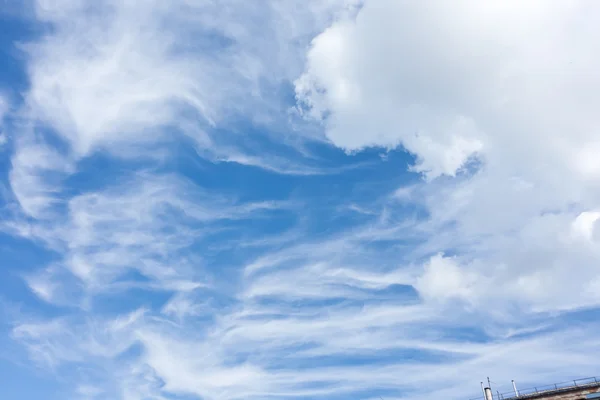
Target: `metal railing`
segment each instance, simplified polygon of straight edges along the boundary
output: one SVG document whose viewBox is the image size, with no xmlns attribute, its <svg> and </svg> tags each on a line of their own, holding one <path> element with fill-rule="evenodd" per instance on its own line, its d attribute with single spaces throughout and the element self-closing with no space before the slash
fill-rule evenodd
<svg viewBox="0 0 600 400">
<path fill-rule="evenodd" d="M 494 400 L 513 400 L 520 398 L 556 391 L 582 387 L 595 386 L 600 386 L 600 377 L 590 377 L 588 378 L 584 378 L 547 385 L 534 387 L 523 389 L 518 389 L 519 396 L 516 396 L 515 392 L 513 391 L 502 393 L 497 392 L 493 393 Z M 480 396 L 468 400 L 480 400 L 483 398 L 483 394 Z"/>
</svg>

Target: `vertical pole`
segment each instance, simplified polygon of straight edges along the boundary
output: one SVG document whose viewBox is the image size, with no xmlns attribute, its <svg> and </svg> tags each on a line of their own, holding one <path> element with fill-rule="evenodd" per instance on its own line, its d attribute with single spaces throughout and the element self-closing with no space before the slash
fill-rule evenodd
<svg viewBox="0 0 600 400">
<path fill-rule="evenodd" d="M 518 391 L 514 380 L 512 380 L 513 390 L 514 388 L 515 397 L 519 397 L 519 393 Z"/>
<path fill-rule="evenodd" d="M 481 387 L 483 395 L 484 400 L 485 400 L 486 396 L 484 387 L 483 380 L 481 383 Z"/>
</svg>

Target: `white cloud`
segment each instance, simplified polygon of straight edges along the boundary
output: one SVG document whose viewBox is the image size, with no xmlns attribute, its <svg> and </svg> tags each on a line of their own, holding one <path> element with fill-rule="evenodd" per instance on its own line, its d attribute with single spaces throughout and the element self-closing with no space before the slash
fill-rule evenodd
<svg viewBox="0 0 600 400">
<path fill-rule="evenodd" d="M 428 260 L 424 275 L 419 275 L 419 268 L 392 268 L 402 251 L 389 253 L 370 247 L 374 240 L 389 240 L 384 227 L 369 225 L 330 240 L 311 243 L 287 243 L 277 254 L 267 247 L 265 256 L 248 263 L 245 278 L 233 293 L 225 291 L 216 295 L 184 293 L 175 294 L 160 310 L 144 312 L 140 311 L 114 319 L 89 316 L 84 321 L 62 320 L 40 324 L 22 323 L 14 329 L 15 338 L 27 346 L 38 361 L 61 371 L 70 371 L 82 363 L 102 377 L 91 381 L 97 386 L 101 381 L 108 397 L 128 399 L 153 398 L 169 399 L 175 394 L 200 396 L 207 399 L 258 399 L 268 397 L 327 398 L 381 388 L 416 399 L 438 397 L 464 398 L 477 389 L 476 379 L 484 371 L 497 381 L 510 383 L 518 366 L 518 378 L 547 383 L 564 378 L 554 365 L 567 362 L 571 375 L 586 375 L 596 362 L 596 355 L 586 350 L 598 345 L 595 324 L 565 329 L 562 320 L 544 320 L 544 325 L 518 313 L 509 319 L 498 320 L 495 313 L 444 306 L 445 300 L 464 299 L 476 304 L 481 300 L 474 274 L 482 270 L 470 265 L 459 265 L 460 258 L 437 255 Z M 426 301 L 420 304 L 411 294 L 383 294 L 379 292 L 398 284 L 407 291 L 412 283 Z M 234 304 L 215 308 L 203 303 L 227 294 L 235 296 Z M 485 329 L 486 340 L 481 342 L 481 336 L 454 338 L 452 332 L 471 332 Z M 89 379 L 70 372 L 69 379 L 89 385 Z M 142 349 L 130 356 L 123 353 L 133 345 Z M 564 234 L 565 241 L 574 240 L 569 228 Z M 124 200 L 115 195 L 107 197 L 122 205 Z M 563 226 L 570 228 L 574 219 L 566 219 Z M 374 360 L 355 364 L 346 360 Z M 92 240 L 81 231 L 82 240 Z M 147 193 L 134 187 L 133 193 Z M 494 296 L 506 288 L 488 293 Z"/>
<path fill-rule="evenodd" d="M 232 113 L 250 108 L 259 116 L 268 111 L 273 100 L 268 92 L 261 92 L 260 85 L 277 82 L 298 71 L 301 43 L 290 47 L 291 42 L 321 29 L 328 16 L 346 1 L 308 2 L 304 10 L 299 9 L 295 0 L 262 3 L 259 7 L 251 7 L 244 2 L 229 0 L 222 4 L 210 2 L 181 0 L 167 7 L 162 2 L 153 0 L 142 3 L 105 0 L 90 5 L 76 0 L 66 0 L 59 2 L 37 1 L 37 18 L 50 24 L 53 30 L 39 40 L 26 46 L 29 56 L 28 68 L 31 84 L 26 100 L 34 117 L 48 124 L 69 143 L 77 156 L 84 156 L 98 147 L 117 152 L 119 147 L 130 143 L 139 144 L 163 140 L 165 133 L 164 127 L 179 128 L 195 137 L 202 128 L 216 124 Z M 217 146 L 208 137 L 197 138 L 205 146 Z M 269 39 L 258 36 L 257 32 L 270 32 Z M 286 45 L 274 47 L 273 40 Z"/>
<path fill-rule="evenodd" d="M 229 398 L 234 399 L 276 397 L 306 398 L 311 396 L 325 398 L 372 389 L 400 390 L 415 399 L 437 397 L 463 398 L 476 391 L 476 379 L 483 371 L 492 373 L 495 381 L 509 383 L 511 378 L 531 379 L 548 382 L 563 378 L 555 363 L 566 362 L 572 375 L 584 374 L 595 365 L 595 356 L 588 351 L 598 345 L 596 324 L 581 328 L 571 328 L 516 337 L 497 337 L 485 343 L 463 339 L 457 342 L 447 338 L 447 329 L 473 329 L 480 321 L 456 320 L 453 315 L 442 316 L 433 309 L 387 305 L 359 307 L 313 307 L 301 309 L 290 307 L 289 312 L 277 305 L 271 307 L 258 303 L 250 303 L 237 310 L 222 312 L 215 325 L 206 326 L 192 320 L 182 323 L 149 316 L 140 311 L 115 319 L 91 318 L 81 321 L 62 320 L 44 324 L 36 323 L 20 324 L 12 334 L 25 345 L 40 362 L 48 363 L 63 372 L 82 363 L 108 380 L 99 382 L 109 395 L 130 399 L 151 397 L 168 399 L 173 394 L 197 395 L 207 399 Z M 345 363 L 344 359 L 366 357 L 384 357 L 391 352 L 400 354 L 384 363 L 365 364 Z M 135 356 L 124 357 L 124 352 L 133 344 L 143 346 L 144 350 Z M 420 350 L 421 357 L 414 359 L 401 354 Z M 324 359 L 339 360 L 328 366 L 317 361 Z M 518 372 L 515 371 L 514 359 L 518 359 Z M 164 384 L 154 384 L 158 377 Z M 281 313 L 274 319 L 275 309 Z"/>
<path fill-rule="evenodd" d="M 2 121 L 9 110 L 10 108 L 10 104 L 5 95 L 0 95 L 0 122 Z"/>
<path fill-rule="evenodd" d="M 474 294 L 478 282 L 476 277 L 471 275 L 458 265 L 454 259 L 439 254 L 432 257 L 424 267 L 424 273 L 415 281 L 415 287 L 426 300 L 448 300 L 452 299 L 469 300 Z"/>
<path fill-rule="evenodd" d="M 441 179 L 417 189 L 411 188 L 410 198 L 402 200 L 426 208 L 431 218 L 418 229 L 431 235 L 418 254 L 424 256 L 449 251 L 458 255 L 453 260 L 456 265 L 436 268 L 434 263 L 427 264 L 419 284 L 423 292 L 470 298 L 476 307 L 493 304 L 500 308 L 518 305 L 530 310 L 560 310 L 599 305 L 589 283 L 598 276 L 599 254 L 587 238 L 594 237 L 594 212 L 600 205 L 600 192 L 593 182 L 599 171 L 594 157 L 600 125 L 596 110 L 600 100 L 600 80 L 594 70 L 600 66 L 600 57 L 592 50 L 599 31 L 600 9 L 594 2 L 503 2 L 499 4 L 466 0 L 438 7 L 387 0 L 366 2 L 355 18 L 340 19 L 314 39 L 308 53 L 305 71 L 296 82 L 296 95 L 304 110 L 323 122 L 330 142 L 351 152 L 370 146 L 403 146 L 416 156 L 415 170 L 425 172 L 427 178 L 456 174 L 473 157 L 479 158 L 479 170 L 454 179 Z M 476 280 L 478 290 L 469 289 Z M 585 294 L 572 296 L 581 289 Z"/>
<path fill-rule="evenodd" d="M 60 153 L 52 147 L 42 142 L 26 139 L 18 143 L 16 152 L 12 158 L 12 168 L 9 174 L 9 179 L 13 193 L 25 214 L 37 218 L 47 218 L 53 215 L 53 207 L 62 201 L 57 196 L 61 189 L 62 179 L 74 170 L 73 165 L 69 158 Z"/>
<path fill-rule="evenodd" d="M 583 212 L 576 217 L 572 224 L 572 230 L 574 235 L 590 241 L 596 239 L 598 235 L 596 231 L 597 227 L 597 222 L 600 218 L 600 212 L 594 211 L 586 211 L 588 212 Z"/>
<path fill-rule="evenodd" d="M 290 203 L 280 202 L 238 203 L 233 199 L 213 195 L 174 175 L 159 176 L 140 172 L 120 184 L 95 192 L 89 192 L 73 197 L 66 202 L 67 213 L 46 221 L 30 222 L 32 229 L 19 229 L 58 253 L 62 258 L 46 268 L 29 275 L 27 279 L 31 289 L 44 300 L 64 304 L 81 304 L 87 298 L 104 292 L 121 291 L 141 285 L 150 289 L 187 292 L 206 287 L 210 277 L 208 271 L 202 270 L 202 256 L 185 251 L 189 247 L 224 228 L 228 222 L 254 218 L 262 218 L 271 212 L 290 207 Z M 127 278 L 127 273 L 136 272 L 144 276 L 147 282 L 141 283 Z"/>
<path fill-rule="evenodd" d="M 433 8 L 424 4 L 380 0 L 366 2 L 356 18 L 340 20 L 315 38 L 309 52 L 306 70 L 296 83 L 297 98 L 316 116 L 326 115 L 327 135 L 334 144 L 349 150 L 355 150 L 374 145 L 393 147 L 401 144 L 418 157 L 417 168 L 432 177 L 442 174 L 453 175 L 471 155 L 478 155 L 492 168 L 523 170 L 535 165 L 543 168 L 584 178 L 595 171 L 594 162 L 583 162 L 579 156 L 595 138 L 597 127 L 595 111 L 599 81 L 593 71 L 599 60 L 591 50 L 599 14 L 596 6 L 584 1 L 570 2 L 503 2 L 501 6 L 485 2 L 465 1 Z"/>
<path fill-rule="evenodd" d="M 93 7 L 80 2 L 64 1 L 59 4 L 44 2 L 38 5 L 38 17 L 54 25 L 55 33 L 28 47 L 31 58 L 29 68 L 32 84 L 27 100 L 35 115 L 55 128 L 58 134 L 67 140 L 77 155 L 87 155 L 94 147 L 118 145 L 122 141 L 139 143 L 145 141 L 157 141 L 161 135 L 160 127 L 174 123 L 186 106 L 197 111 L 200 116 L 211 122 L 215 116 L 215 111 L 208 108 L 207 103 L 219 104 L 218 93 L 212 85 L 218 81 L 213 66 L 199 54 L 187 51 L 172 34 L 159 34 L 160 25 L 186 25 L 192 30 L 191 21 L 182 20 L 186 13 L 172 12 L 162 7 L 137 7 L 134 3 L 102 2 Z"/>
<path fill-rule="evenodd" d="M 98 387 L 92 385 L 88 385 L 82 384 L 83 385 L 79 385 L 76 389 L 76 392 L 79 397 L 80 395 L 82 399 L 92 399 L 97 398 L 104 393 L 104 392 L 105 391 Z"/>
<path fill-rule="evenodd" d="M 0 151 L 4 145 L 8 142 L 8 138 L 5 132 L 4 131 L 4 120 L 5 116 L 9 110 L 9 103 L 1 93 L 0 96 Z"/>
<path fill-rule="evenodd" d="M 161 312 L 166 315 L 182 320 L 188 317 L 196 317 L 202 314 L 204 308 L 203 305 L 198 298 L 191 296 L 189 292 L 181 292 L 176 294 L 162 307 Z"/>
<path fill-rule="evenodd" d="M 13 158 L 11 184 L 24 211 L 34 217 L 48 213 L 57 200 L 60 184 L 46 184 L 47 168 L 23 168 L 20 161 L 28 154 L 58 137 L 64 144 L 61 156 L 71 163 L 71 173 L 76 170 L 78 161 L 100 150 L 117 157 L 148 159 L 165 157 L 164 143 L 181 134 L 187 135 L 197 146 L 200 154 L 210 159 L 238 162 L 285 174 L 313 174 L 321 171 L 274 156 L 268 157 L 247 150 L 232 129 L 213 129 L 230 127 L 227 120 L 242 116 L 250 121 L 275 125 L 288 119 L 279 97 L 281 83 L 301 70 L 302 49 L 310 36 L 321 29 L 332 14 L 338 12 L 346 0 L 263 2 L 259 7 L 235 0 L 228 0 L 224 3 L 180 0 L 167 7 L 162 2 L 153 0 L 141 3 L 104 0 L 90 4 L 76 0 L 45 1 L 34 2 L 35 18 L 49 27 L 41 36 L 22 46 L 26 53 L 29 89 L 24 95 L 24 104 L 19 111 L 29 128 L 13 132 L 20 143 Z M 59 162 L 56 173 L 65 173 Z M 256 140 L 250 136 L 243 141 Z"/>
</svg>

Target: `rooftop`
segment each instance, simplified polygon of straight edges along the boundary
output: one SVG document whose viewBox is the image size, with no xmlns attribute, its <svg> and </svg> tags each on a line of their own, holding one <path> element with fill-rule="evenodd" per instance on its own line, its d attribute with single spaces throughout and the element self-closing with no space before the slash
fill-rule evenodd
<svg viewBox="0 0 600 400">
<path fill-rule="evenodd" d="M 600 377 L 590 377 L 546 385 L 522 389 L 518 388 L 518 397 L 514 391 L 512 391 L 503 393 L 493 392 L 494 400 L 529 400 L 544 397 L 556 395 L 569 392 L 596 388 L 600 388 Z M 600 395 L 598 396 L 588 396 L 589 399 L 596 398 L 600 399 Z M 471 400 L 481 400 L 482 396 Z"/>
</svg>

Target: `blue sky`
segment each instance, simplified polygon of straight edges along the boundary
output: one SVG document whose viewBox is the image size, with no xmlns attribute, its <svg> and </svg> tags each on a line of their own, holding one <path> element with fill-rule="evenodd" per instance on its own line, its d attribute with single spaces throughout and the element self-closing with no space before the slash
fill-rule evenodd
<svg viewBox="0 0 600 400">
<path fill-rule="evenodd" d="M 479 382 L 491 376 L 494 390 L 509 392 L 513 378 L 521 388 L 598 374 L 600 288 L 599 91 L 597 40 L 600 34 L 600 7 L 594 1 L 410 2 L 387 0 L 219 0 L 134 1 L 32 0 L 0 3 L 0 371 L 3 399 L 182 399 L 378 399 L 473 398 L 479 394 Z"/>
</svg>

